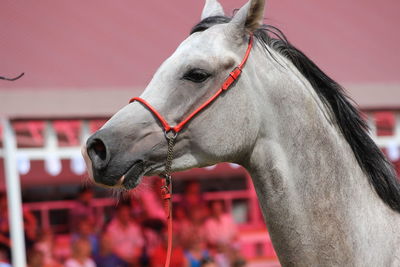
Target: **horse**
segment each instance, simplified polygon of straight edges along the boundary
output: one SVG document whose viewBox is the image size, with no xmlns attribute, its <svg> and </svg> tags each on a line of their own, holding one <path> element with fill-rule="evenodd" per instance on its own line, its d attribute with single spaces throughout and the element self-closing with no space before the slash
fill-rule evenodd
<svg viewBox="0 0 400 267">
<path fill-rule="evenodd" d="M 240 63 L 249 48 L 249 42 L 255 39 L 240 77 L 234 80 L 229 90 L 224 91 L 210 104 L 200 110 L 179 132 L 175 139 L 174 158 L 170 167 L 172 172 L 213 165 L 222 162 L 230 162 L 242 165 L 251 176 L 274 248 L 282 266 L 400 266 L 400 187 L 392 166 L 368 134 L 368 128 L 359 111 L 341 86 L 325 74 L 315 63 L 289 42 L 278 28 L 263 24 L 265 0 L 250 0 L 231 17 L 226 16 L 220 3 L 215 0 L 206 0 L 200 22 L 192 28 L 190 34 L 158 69 L 140 97 L 147 102 L 134 101 L 120 110 L 107 121 L 101 129 L 92 135 L 82 149 L 90 175 L 95 182 L 109 187 L 132 188 L 139 184 L 143 176 L 151 176 L 163 173 L 169 146 L 162 130 L 167 122 L 178 124 L 215 93 L 231 70 Z"/>
</svg>

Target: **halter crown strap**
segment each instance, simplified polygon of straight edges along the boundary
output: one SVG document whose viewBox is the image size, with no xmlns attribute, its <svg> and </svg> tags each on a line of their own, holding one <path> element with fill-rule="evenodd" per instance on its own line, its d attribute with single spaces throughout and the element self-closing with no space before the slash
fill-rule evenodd
<svg viewBox="0 0 400 267">
<path fill-rule="evenodd" d="M 231 71 L 218 91 L 184 119 L 180 123 L 173 127 L 169 125 L 165 118 L 153 107 L 145 100 L 139 97 L 132 98 L 129 102 L 130 103 L 137 101 L 144 105 L 147 109 L 153 113 L 160 122 L 165 132 L 168 132 L 172 130 L 176 133 L 179 133 L 186 124 L 195 116 L 204 109 L 211 103 L 223 92 L 228 90 L 234 82 L 238 79 L 242 72 L 242 69 L 246 62 L 249 56 L 253 43 L 253 35 L 250 35 L 248 46 L 245 54 L 240 64 Z"/>
</svg>

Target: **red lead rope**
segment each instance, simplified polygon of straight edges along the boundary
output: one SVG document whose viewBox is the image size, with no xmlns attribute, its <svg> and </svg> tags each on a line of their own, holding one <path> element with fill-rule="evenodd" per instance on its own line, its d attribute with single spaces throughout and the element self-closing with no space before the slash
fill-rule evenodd
<svg viewBox="0 0 400 267">
<path fill-rule="evenodd" d="M 168 239 L 167 252 L 167 256 L 165 264 L 165 267 L 169 267 L 170 265 L 171 258 L 172 254 L 172 238 L 173 240 L 172 231 L 172 194 L 171 196 L 172 190 L 171 186 L 172 188 L 171 182 L 168 186 L 168 182 L 165 178 L 164 183 L 164 184 L 161 190 L 162 197 L 164 202 L 164 208 L 167 215 L 168 231 Z"/>
<path fill-rule="evenodd" d="M 218 91 L 184 119 L 177 125 L 173 127 L 171 127 L 162 115 L 144 99 L 137 97 L 132 98 L 129 103 L 137 101 L 143 104 L 160 122 L 164 130 L 165 136 L 168 142 L 168 153 L 166 165 L 166 173 L 160 177 L 165 178 L 163 187 L 162 188 L 162 195 L 164 203 L 164 207 L 167 215 L 168 227 L 168 246 L 165 267 L 169 267 L 172 254 L 172 187 L 170 173 L 170 169 L 173 157 L 172 153 L 175 139 L 177 135 L 188 122 L 211 103 L 223 92 L 229 89 L 232 84 L 238 79 L 242 72 L 242 70 L 249 56 L 253 43 L 253 35 L 250 35 L 248 46 L 243 59 L 240 64 L 231 71 Z M 168 135 L 171 130 L 174 132 L 172 136 Z"/>
</svg>

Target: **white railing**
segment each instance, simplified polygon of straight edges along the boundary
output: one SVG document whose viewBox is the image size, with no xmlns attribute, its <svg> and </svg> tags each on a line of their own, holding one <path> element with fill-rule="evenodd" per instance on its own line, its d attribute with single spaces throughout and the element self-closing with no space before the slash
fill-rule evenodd
<svg viewBox="0 0 400 267">
<path fill-rule="evenodd" d="M 67 210 L 69 211 L 74 209 L 77 205 L 77 201 L 73 200 L 64 200 L 60 201 L 55 201 L 37 202 L 27 203 L 23 204 L 24 209 L 27 209 L 32 212 L 37 212 L 39 215 L 39 224 L 43 230 L 51 228 L 50 215 L 51 211 L 63 210 Z M 116 205 L 116 200 L 111 198 L 99 198 L 92 201 L 91 205 L 96 208 L 98 212 L 104 212 L 104 208 L 114 206 Z M 66 226 L 68 223 L 66 221 Z M 97 213 L 100 214 L 102 213 Z"/>
<path fill-rule="evenodd" d="M 52 211 L 63 210 L 67 210 L 69 211 L 73 209 L 77 206 L 77 201 L 73 200 L 64 200 L 60 201 L 56 201 L 34 202 L 22 204 L 24 208 L 39 215 L 39 222 L 38 222 L 42 229 L 48 229 L 53 226 L 51 224 L 50 214 Z M 246 190 L 213 192 L 204 193 L 204 199 L 208 201 L 213 200 L 222 200 L 224 201 L 228 211 L 232 211 L 234 207 L 233 201 L 238 200 L 247 200 L 249 201 L 247 209 L 248 209 L 249 220 L 242 226 L 246 228 L 249 225 L 257 225 L 263 221 L 259 222 L 254 220 L 250 213 L 257 212 L 252 210 L 251 204 L 250 199 L 251 201 L 252 190 L 250 188 Z M 97 209 L 98 214 L 104 214 L 107 207 L 115 207 L 116 203 L 116 199 L 112 198 L 95 198 L 90 204 Z M 178 202 L 182 199 L 181 195 L 177 194 L 174 197 L 174 202 Z M 65 226 L 67 227 L 69 222 L 65 222 Z"/>
<path fill-rule="evenodd" d="M 394 131 L 392 136 L 378 136 L 377 134 L 377 130 L 376 121 L 374 116 L 374 112 L 364 112 L 367 116 L 367 121 L 371 131 L 370 134 L 379 147 L 384 148 L 386 148 L 396 143 L 399 147 L 400 145 L 400 111 L 393 111 L 395 119 Z"/>
</svg>

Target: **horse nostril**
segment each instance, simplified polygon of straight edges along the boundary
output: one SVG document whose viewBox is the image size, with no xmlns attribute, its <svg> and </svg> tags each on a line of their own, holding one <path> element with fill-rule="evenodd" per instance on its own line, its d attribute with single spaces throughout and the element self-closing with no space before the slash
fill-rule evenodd
<svg viewBox="0 0 400 267">
<path fill-rule="evenodd" d="M 92 147 L 97 156 L 102 160 L 105 160 L 106 158 L 107 153 L 106 152 L 106 148 L 103 142 L 99 139 L 95 139 L 92 145 Z"/>
<path fill-rule="evenodd" d="M 98 138 L 93 138 L 95 139 L 89 139 L 87 145 L 87 151 L 90 158 L 92 162 L 94 168 L 98 169 L 102 169 L 106 167 L 109 160 L 109 156 L 107 152 L 107 148 L 105 144 L 102 140 Z"/>
</svg>

